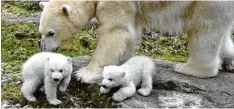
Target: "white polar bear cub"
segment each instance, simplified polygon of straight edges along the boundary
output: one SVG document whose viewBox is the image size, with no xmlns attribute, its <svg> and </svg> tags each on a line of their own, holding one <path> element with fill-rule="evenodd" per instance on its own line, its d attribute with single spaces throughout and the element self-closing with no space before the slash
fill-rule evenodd
<svg viewBox="0 0 234 109">
<path fill-rule="evenodd" d="M 120 88 L 117 92 L 113 94 L 112 99 L 119 102 L 124 100 L 129 97 L 131 97 L 135 94 L 137 85 L 138 86 L 140 86 L 140 89 L 138 89 L 138 93 L 139 93 L 144 96 L 148 96 L 151 93 L 152 89 L 153 82 L 152 81 L 152 77 L 156 72 L 155 64 L 153 62 L 150 58 L 142 56 L 137 56 L 130 58 L 127 62 L 120 66 L 115 66 L 113 65 L 104 67 L 103 74 L 102 87 L 100 88 L 100 92 L 101 94 L 105 94 L 109 92 L 111 88 L 117 87 L 121 87 Z"/>
<path fill-rule="evenodd" d="M 70 57 L 67 57 L 61 54 L 46 52 L 41 52 L 34 55 L 28 59 L 22 67 L 22 73 L 24 82 L 22 87 L 21 90 L 22 95 L 29 101 L 36 101 L 36 99 L 33 94 L 38 88 L 44 84 L 45 91 L 46 97 L 50 104 L 56 105 L 62 103 L 61 101 L 57 99 L 57 87 L 59 84 L 59 91 L 64 92 L 65 92 L 71 79 L 72 67 L 72 61 Z"/>
</svg>

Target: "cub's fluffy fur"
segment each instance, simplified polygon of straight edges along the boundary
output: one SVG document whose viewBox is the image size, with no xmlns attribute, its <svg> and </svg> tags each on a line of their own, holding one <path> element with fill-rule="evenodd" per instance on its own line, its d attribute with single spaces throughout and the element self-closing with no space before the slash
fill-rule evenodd
<svg viewBox="0 0 234 109">
<path fill-rule="evenodd" d="M 90 63 L 85 67 L 78 71 L 76 75 L 77 79 L 87 83 L 92 83 L 101 77 L 100 69 L 108 65 L 118 65 L 124 62 L 134 55 L 134 52 L 138 43 L 142 28 L 151 28 L 156 29 L 162 32 L 168 32 L 174 34 L 187 33 L 189 38 L 188 40 L 189 56 L 187 63 L 177 64 L 174 69 L 177 72 L 202 78 L 212 77 L 218 75 L 218 68 L 223 60 L 225 64 L 225 70 L 234 72 L 234 68 L 232 62 L 234 59 L 234 49 L 233 42 L 230 37 L 234 16 L 234 2 L 226 1 L 222 2 L 214 1 L 127 1 L 123 2 L 119 1 L 65 1 L 51 0 L 46 6 L 46 3 L 41 3 L 42 7 L 44 7 L 41 18 L 39 30 L 42 35 L 41 46 L 42 51 L 54 51 L 75 33 L 79 32 L 91 18 L 96 17 L 99 24 L 97 31 L 98 43 Z"/>
<path fill-rule="evenodd" d="M 120 66 L 115 66 L 113 65 L 104 67 L 103 74 L 102 87 L 100 88 L 100 92 L 101 94 L 105 94 L 109 92 L 111 88 L 117 87 L 121 87 L 120 88 L 117 92 L 113 94 L 113 100 L 118 101 L 122 101 L 129 97 L 132 97 L 135 93 L 137 85 L 138 86 L 140 86 L 140 89 L 138 89 L 138 93 L 139 93 L 144 96 L 148 96 L 151 93 L 152 89 L 153 82 L 152 81 L 152 75 L 156 73 L 156 69 L 154 64 L 152 60 L 149 58 L 141 56 L 137 56 L 129 59 L 127 62 Z"/>
<path fill-rule="evenodd" d="M 65 92 L 71 79 L 72 67 L 71 58 L 58 54 L 46 52 L 41 52 L 34 55 L 27 60 L 23 66 L 22 71 L 23 78 L 24 82 L 21 90 L 22 94 L 27 100 L 32 101 L 36 101 L 36 99 L 33 94 L 38 88 L 44 84 L 45 92 L 47 99 L 48 100 L 50 104 L 56 105 L 61 103 L 61 101 L 57 99 L 57 94 L 56 96 L 57 91 L 57 87 L 59 84 L 59 91 L 64 92 Z"/>
</svg>

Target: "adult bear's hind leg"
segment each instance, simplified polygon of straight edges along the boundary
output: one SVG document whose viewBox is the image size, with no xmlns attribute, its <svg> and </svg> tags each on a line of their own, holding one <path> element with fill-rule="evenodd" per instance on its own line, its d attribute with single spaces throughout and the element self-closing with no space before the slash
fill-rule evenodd
<svg viewBox="0 0 234 109">
<path fill-rule="evenodd" d="M 202 78 L 214 77 L 215 76 L 218 74 L 218 68 L 220 65 L 220 58 L 219 58 L 222 41 L 226 33 L 224 32 L 226 32 L 225 28 L 216 28 L 218 27 L 207 30 L 203 28 L 197 29 L 198 30 L 194 29 L 190 30 L 188 34 L 189 36 L 189 58 L 187 63 L 180 63 L 175 65 L 174 69 L 176 72 L 184 74 Z"/>
<path fill-rule="evenodd" d="M 226 71 L 234 73 L 234 45 L 230 35 L 231 35 L 230 32 L 228 32 L 224 40 L 223 41 L 221 51 L 221 57 L 223 60 L 222 69 Z"/>
</svg>

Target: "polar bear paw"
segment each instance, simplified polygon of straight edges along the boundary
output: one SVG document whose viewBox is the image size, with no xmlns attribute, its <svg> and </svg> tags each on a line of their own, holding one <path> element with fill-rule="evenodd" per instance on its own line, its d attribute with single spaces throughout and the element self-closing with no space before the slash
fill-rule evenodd
<svg viewBox="0 0 234 109">
<path fill-rule="evenodd" d="M 83 83 L 94 83 L 101 82 L 101 75 L 102 77 L 101 73 L 100 73 L 97 71 L 91 71 L 85 67 L 80 70 L 75 72 L 75 76 L 77 80 Z"/>
<path fill-rule="evenodd" d="M 65 92 L 67 89 L 68 88 L 64 87 L 60 86 L 59 89 L 60 92 Z"/>
<path fill-rule="evenodd" d="M 222 64 L 222 69 L 225 71 L 229 72 L 234 73 L 234 61 L 230 62 L 227 62 Z"/>
<path fill-rule="evenodd" d="M 112 97 L 113 100 L 117 102 L 120 102 L 126 99 L 127 97 L 124 95 L 120 93 L 114 93 Z"/>
<path fill-rule="evenodd" d="M 111 89 L 106 89 L 102 87 L 100 89 L 100 94 L 107 94 L 110 90 Z"/>
<path fill-rule="evenodd" d="M 179 63 L 174 66 L 174 71 L 175 71 L 182 74 L 193 76 L 201 78 L 207 78 L 216 76 L 218 74 L 218 70 L 214 67 L 215 68 L 197 68 L 190 65 L 186 63 Z"/>
<path fill-rule="evenodd" d="M 150 95 L 151 91 L 150 89 L 142 88 L 140 89 L 138 89 L 138 93 L 142 95 L 142 96 L 146 96 Z"/>
<path fill-rule="evenodd" d="M 37 101 L 35 100 L 37 99 L 33 96 L 27 96 L 25 97 L 28 101 L 33 102 Z"/>
<path fill-rule="evenodd" d="M 50 104 L 55 105 L 61 104 L 62 102 L 60 100 L 56 99 L 51 99 L 53 100 L 48 100 Z"/>
</svg>

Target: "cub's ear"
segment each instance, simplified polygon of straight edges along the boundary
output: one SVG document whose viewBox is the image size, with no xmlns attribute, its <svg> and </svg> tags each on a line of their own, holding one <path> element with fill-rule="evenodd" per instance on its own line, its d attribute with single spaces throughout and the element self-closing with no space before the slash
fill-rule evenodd
<svg viewBox="0 0 234 109">
<path fill-rule="evenodd" d="M 124 77 L 125 76 L 125 72 L 123 72 L 125 71 L 121 72 L 121 76 Z"/>
<path fill-rule="evenodd" d="M 41 9 L 45 9 L 43 8 L 49 3 L 47 2 L 40 2 L 39 5 Z"/>
<path fill-rule="evenodd" d="M 72 63 L 72 58 L 71 57 L 67 57 L 67 60 L 69 64 Z"/>
<path fill-rule="evenodd" d="M 71 6 L 66 4 L 67 5 L 63 5 L 61 10 L 65 15 L 70 16 L 71 14 Z"/>
<path fill-rule="evenodd" d="M 47 60 L 48 61 L 51 59 L 48 57 Z"/>
</svg>

